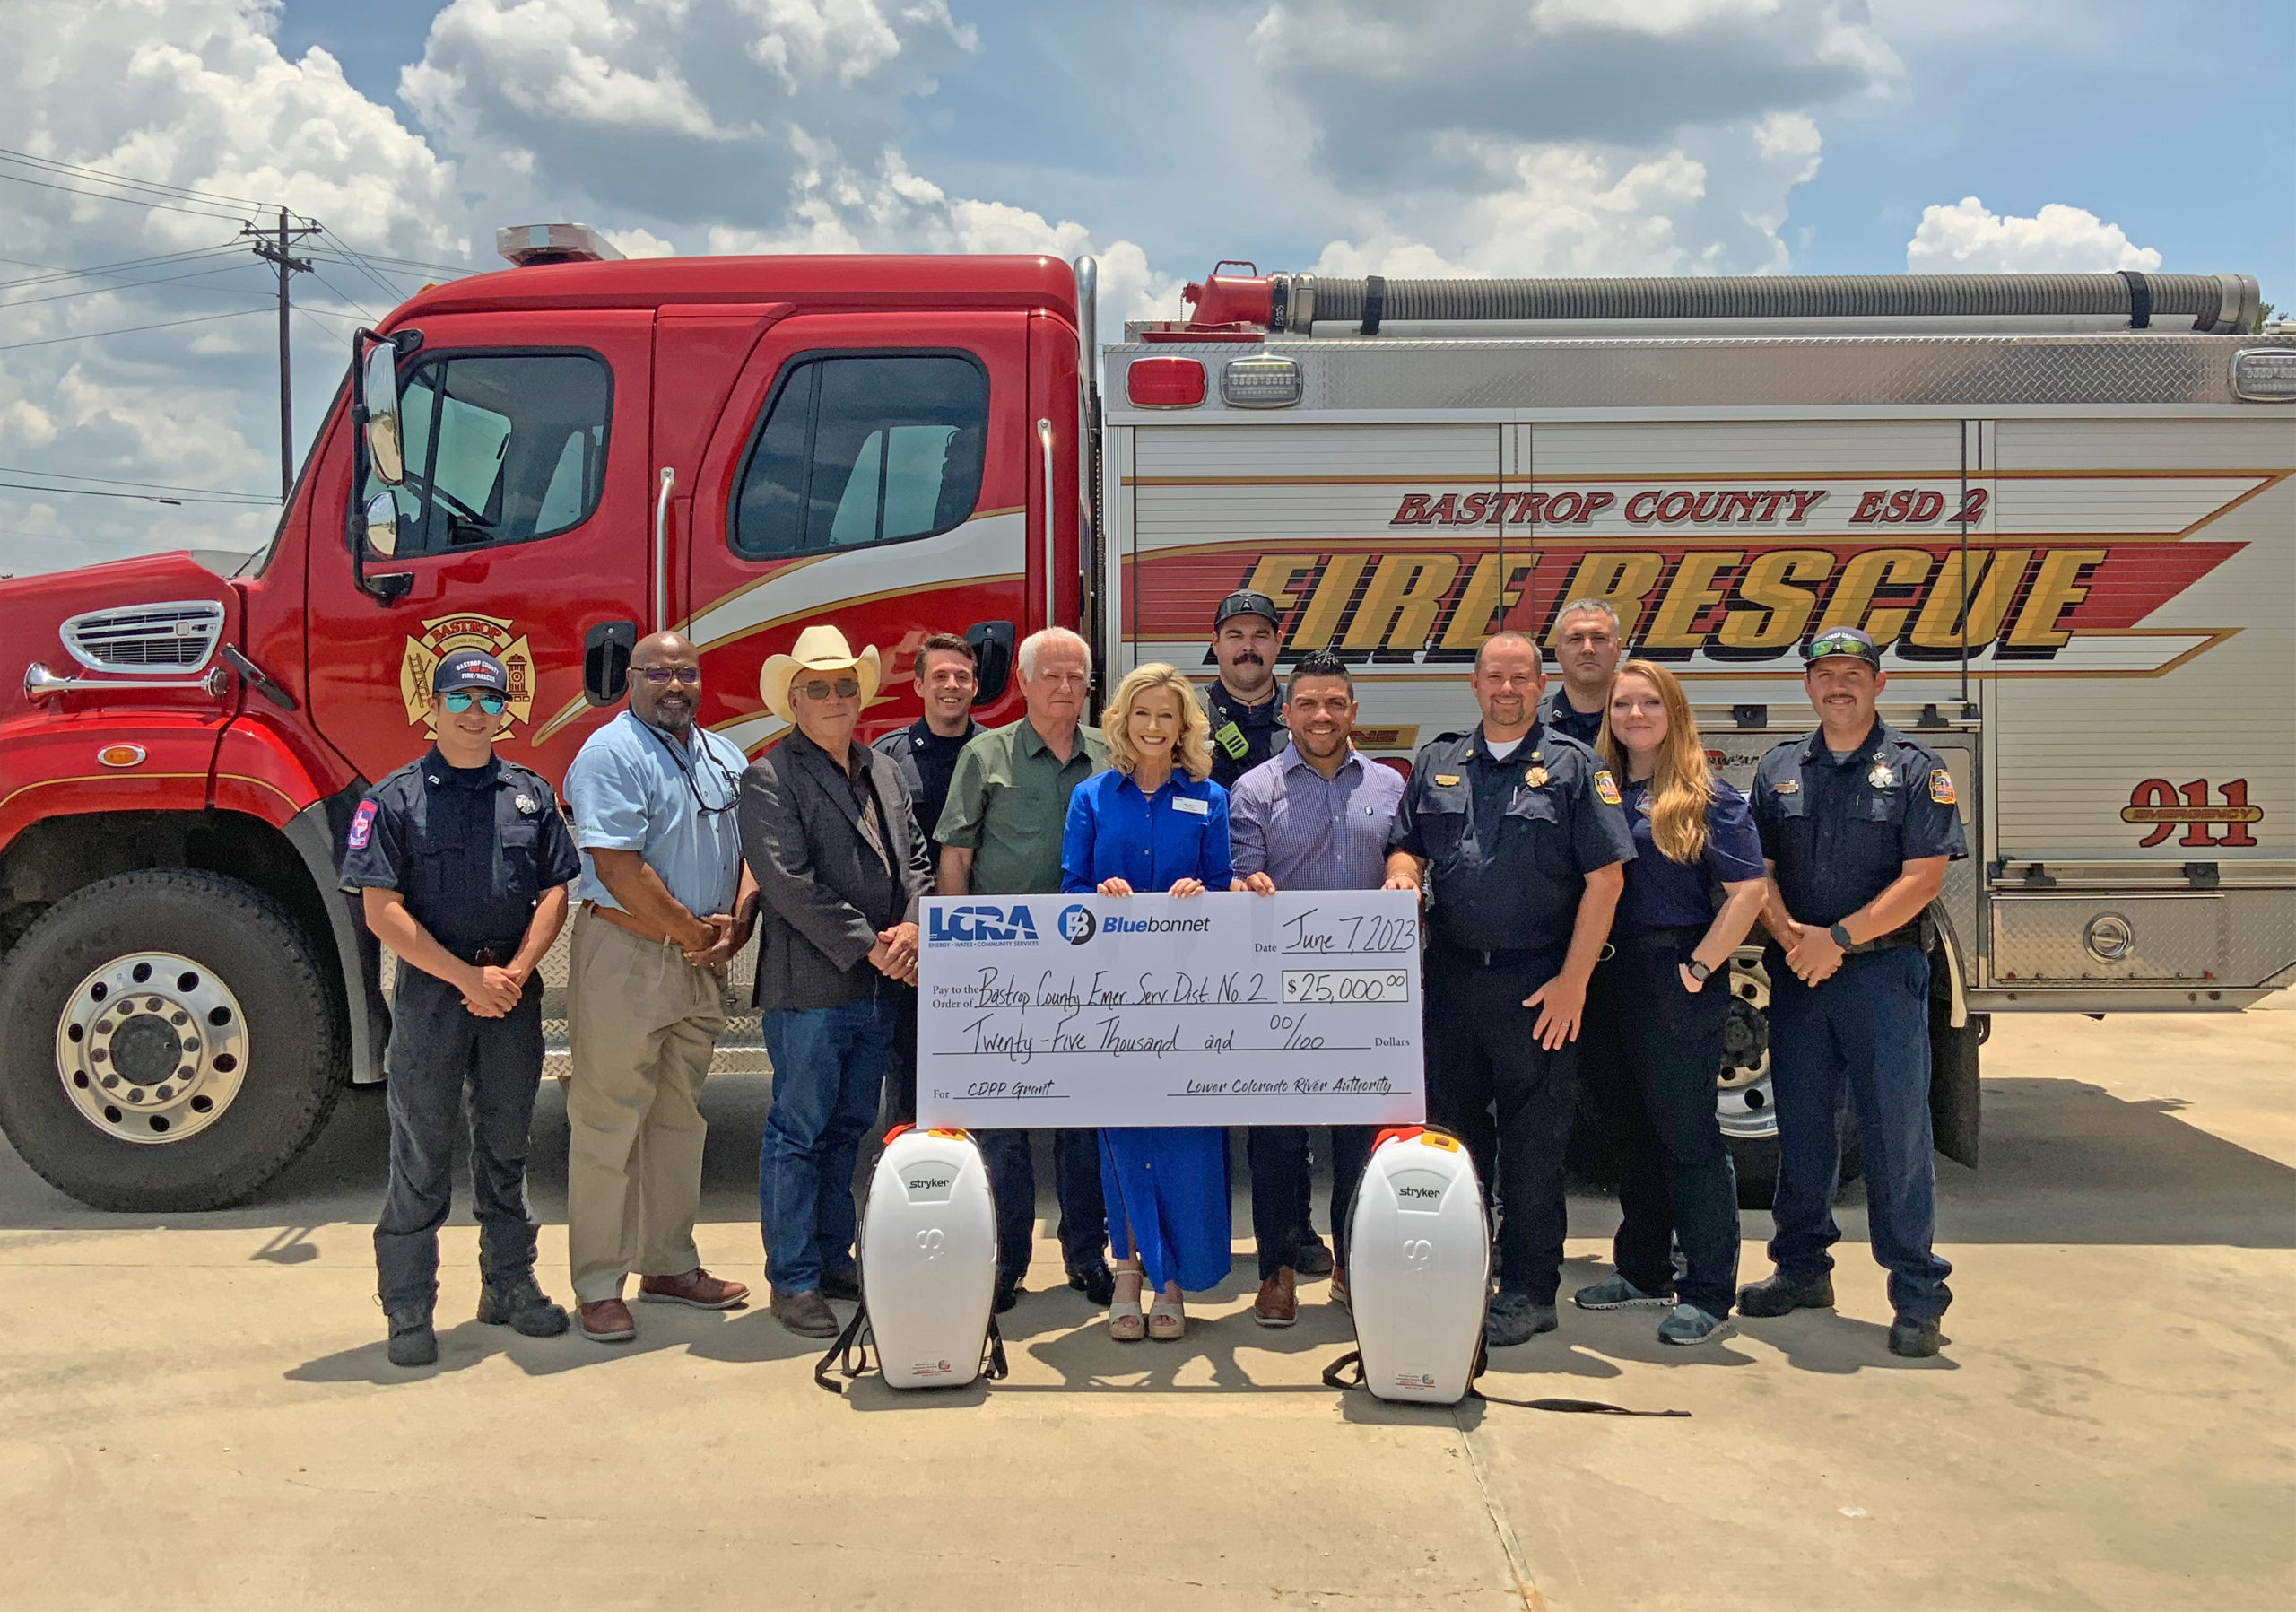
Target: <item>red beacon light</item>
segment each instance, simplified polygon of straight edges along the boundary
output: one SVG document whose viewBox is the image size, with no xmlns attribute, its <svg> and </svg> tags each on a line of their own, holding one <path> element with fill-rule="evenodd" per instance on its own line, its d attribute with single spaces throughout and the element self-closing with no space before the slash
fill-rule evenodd
<svg viewBox="0 0 2296 1612">
<path fill-rule="evenodd" d="M 1173 355 L 1135 359 L 1126 370 L 1126 396 L 1134 407 L 1177 409 L 1200 406 L 1207 394 L 1207 378 L 1204 363 L 1196 358 Z"/>
</svg>

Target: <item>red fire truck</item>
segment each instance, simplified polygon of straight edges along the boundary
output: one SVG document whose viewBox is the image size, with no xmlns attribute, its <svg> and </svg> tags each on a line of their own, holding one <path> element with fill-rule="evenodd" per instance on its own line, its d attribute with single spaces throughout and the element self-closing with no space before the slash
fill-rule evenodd
<svg viewBox="0 0 2296 1612">
<path fill-rule="evenodd" d="M 2283 702 L 2296 672 L 2296 353 L 2254 339 L 2255 282 L 2202 275 L 1461 282 L 1316 278 L 1227 264 L 1191 293 L 1194 318 L 1098 345 L 1091 260 L 803 257 L 622 261 L 585 230 L 505 231 L 512 269 L 427 289 L 363 333 L 270 545 L 242 563 L 172 553 L 0 584 L 0 641 L 15 658 L 0 700 L 0 1123 L 25 1161 L 60 1189 L 100 1207 L 181 1211 L 245 1199 L 309 1142 L 345 1086 L 380 1079 L 387 1026 L 379 951 L 335 884 L 344 827 L 366 786 L 422 750 L 429 670 L 454 648 L 483 647 L 511 668 L 509 754 L 555 779 L 619 700 L 636 638 L 674 625 L 703 649 L 706 720 L 755 754 L 779 735 L 756 686 L 761 661 L 825 616 L 900 667 L 926 632 L 961 631 L 980 653 L 982 721 L 1017 718 L 1013 647 L 1048 623 L 1083 630 L 1104 684 L 1146 658 L 1205 667 L 1211 603 L 1243 585 L 1279 603 L 1286 654 L 1332 648 L 1361 667 L 1365 748 L 1405 765 L 1417 744 L 1473 720 L 1462 675 L 1477 643 L 1503 625 L 1544 638 L 1565 599 L 1609 598 L 1642 653 L 1670 659 L 1692 684 L 1718 764 L 1742 781 L 1764 748 L 1810 724 L 1795 649 L 1822 625 L 1857 621 L 1890 648 L 1886 716 L 1936 747 L 1954 770 L 1973 850 L 1938 902 L 1936 1114 L 1944 1151 L 1974 1161 L 1977 1040 L 1990 1012 L 2238 1008 L 2289 980 L 2296 953 L 2296 748 Z M 1758 1192 L 1771 1135 L 1759 965 L 1744 967 L 1718 1110 Z M 899 676 L 865 717 L 873 735 L 916 715 Z M 754 1039 L 735 1036 L 727 1066 L 760 1068 Z"/>
</svg>

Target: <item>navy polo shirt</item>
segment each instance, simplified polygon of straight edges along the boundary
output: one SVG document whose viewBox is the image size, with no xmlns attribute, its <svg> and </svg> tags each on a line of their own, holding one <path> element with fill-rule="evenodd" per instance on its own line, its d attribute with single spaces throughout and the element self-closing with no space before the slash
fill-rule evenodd
<svg viewBox="0 0 2296 1612">
<path fill-rule="evenodd" d="M 1674 862 L 1655 846 L 1650 780 L 1623 782 L 1624 806 L 1638 853 L 1625 869 L 1624 886 L 1613 927 L 1613 935 L 1633 935 L 1656 930 L 1709 925 L 1718 908 L 1717 888 L 1721 884 L 1763 878 L 1765 870 L 1761 841 L 1744 797 L 1719 777 L 1709 775 L 1712 794 L 1705 815 L 1707 839 L 1702 858 L 1692 863 Z"/>
<path fill-rule="evenodd" d="M 1605 713 L 1600 709 L 1591 713 L 1582 713 L 1570 704 L 1566 689 L 1558 678 L 1539 708 L 1539 720 L 1544 726 L 1564 734 L 1590 747 L 1595 745 Z"/>
<path fill-rule="evenodd" d="M 1752 797 L 1752 814 L 1788 913 L 1803 924 L 1831 925 L 1864 907 L 1899 877 L 1907 860 L 1968 855 L 1952 776 L 1935 752 L 1878 720 L 1857 749 L 1837 762 L 1825 745 L 1822 730 L 1777 746 L 1765 755 L 1757 770 Z"/>
</svg>

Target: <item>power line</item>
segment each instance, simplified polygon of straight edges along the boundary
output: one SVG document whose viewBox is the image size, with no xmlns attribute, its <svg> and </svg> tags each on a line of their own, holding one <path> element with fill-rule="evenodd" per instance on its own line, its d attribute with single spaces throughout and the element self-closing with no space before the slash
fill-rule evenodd
<svg viewBox="0 0 2296 1612">
<path fill-rule="evenodd" d="M 245 261 L 235 261 L 187 274 L 126 280 L 117 284 L 94 286 L 13 300 L 0 300 L 0 311 L 38 305 L 48 301 L 122 292 L 131 288 L 164 287 L 248 267 Z M 183 289 L 237 295 L 268 296 L 267 292 L 242 287 L 222 286 L 183 286 Z"/>
<path fill-rule="evenodd" d="M 309 270 L 316 282 L 336 296 L 338 300 L 358 311 L 371 324 L 375 321 L 375 317 L 355 300 L 344 293 L 314 270 Z"/>
<path fill-rule="evenodd" d="M 395 300 L 400 300 L 398 292 L 387 283 L 371 265 L 345 241 L 333 231 L 323 228 L 322 240 L 334 245 L 339 251 L 347 254 L 367 277 Z"/>
<path fill-rule="evenodd" d="M 162 181 L 145 180 L 9 148 L 0 148 L 0 157 L 34 169 L 75 178 L 91 179 L 119 186 L 242 208 L 270 208 L 273 204 L 248 197 L 203 191 Z"/>
<path fill-rule="evenodd" d="M 0 475 L 30 475 L 55 479 L 91 482 L 108 485 L 204 494 L 224 497 L 243 498 L 263 502 L 274 502 L 267 494 L 256 494 L 169 484 L 156 484 L 144 481 L 40 470 L 29 467 L 0 466 Z"/>
<path fill-rule="evenodd" d="M 0 352 L 16 350 L 148 331 L 246 317 L 267 310 L 261 309 L 245 309 L 222 313 L 134 327 L 91 332 L 27 342 L 0 344 Z"/>
<path fill-rule="evenodd" d="M 154 267 L 229 252 L 237 255 L 237 237 L 214 246 L 102 265 L 76 267 L 32 263 L 27 260 L 0 258 L 0 262 L 49 271 L 9 281 L 0 281 L 0 292 L 74 278 L 116 274 L 136 269 Z"/>
<path fill-rule="evenodd" d="M 0 481 L 0 488 L 12 488 L 46 494 L 59 494 L 103 497 L 176 505 L 187 503 L 269 506 L 275 501 L 268 498 L 255 500 L 189 496 L 180 497 L 161 496 L 156 493 L 140 493 L 78 488 L 57 487 Z"/>
<path fill-rule="evenodd" d="M 39 187 L 103 200 L 130 204 L 150 208 L 222 220 L 225 222 L 239 222 L 234 215 L 207 209 L 185 207 L 155 201 L 143 196 L 115 195 L 75 186 L 54 184 L 17 174 L 0 172 L 0 179 Z"/>
</svg>

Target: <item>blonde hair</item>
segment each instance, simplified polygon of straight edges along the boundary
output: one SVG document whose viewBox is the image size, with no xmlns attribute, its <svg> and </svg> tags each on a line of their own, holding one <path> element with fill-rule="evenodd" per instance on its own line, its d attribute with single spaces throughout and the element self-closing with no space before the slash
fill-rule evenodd
<svg viewBox="0 0 2296 1612">
<path fill-rule="evenodd" d="M 1209 745 L 1210 724 L 1193 686 L 1173 665 L 1158 662 L 1141 665 L 1121 679 L 1110 697 L 1101 728 L 1112 769 L 1129 775 L 1141 760 L 1128 734 L 1128 714 L 1142 694 L 1170 688 L 1178 702 L 1180 728 L 1173 750 L 1175 765 L 1198 782 L 1209 775 L 1212 765 Z"/>
<path fill-rule="evenodd" d="M 1657 689 L 1667 718 L 1667 733 L 1658 748 L 1650 781 L 1649 799 L 1653 844 L 1670 860 L 1684 865 L 1701 859 L 1708 840 L 1706 815 L 1714 797 L 1712 776 L 1695 718 L 1679 679 L 1663 665 L 1636 658 L 1619 666 L 1605 700 L 1597 748 L 1604 760 L 1623 778 L 1629 771 L 1627 753 L 1611 731 L 1609 700 L 1616 692 L 1617 679 L 1631 675 L 1642 677 Z"/>
</svg>

